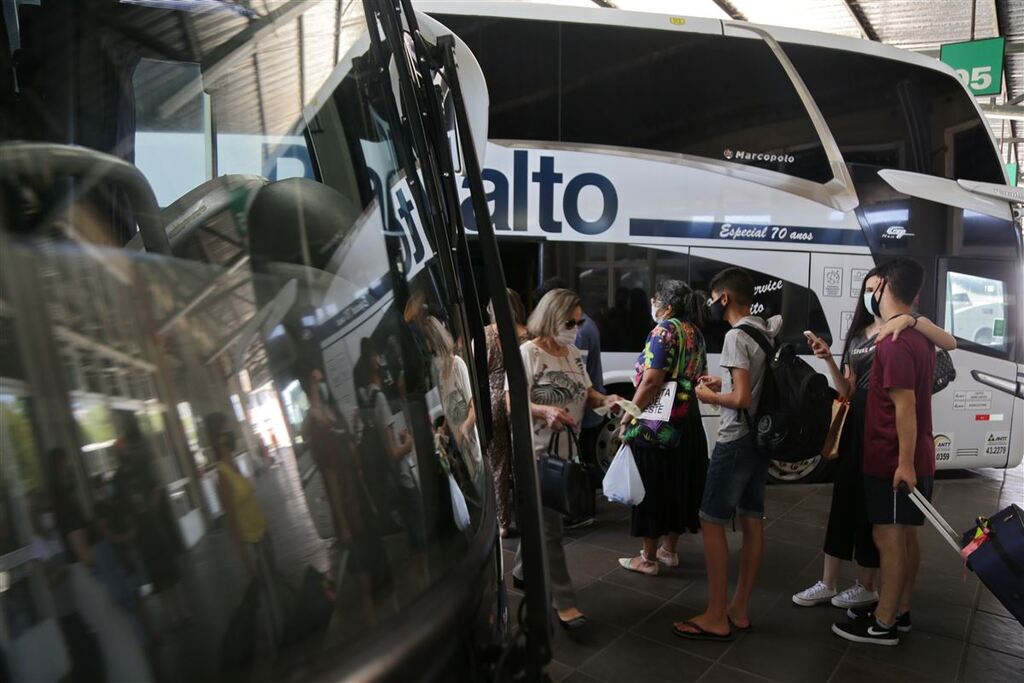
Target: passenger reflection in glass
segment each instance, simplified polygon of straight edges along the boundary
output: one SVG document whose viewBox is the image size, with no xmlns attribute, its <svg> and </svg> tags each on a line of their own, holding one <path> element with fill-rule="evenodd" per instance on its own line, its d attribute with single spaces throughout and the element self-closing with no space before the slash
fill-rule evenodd
<svg viewBox="0 0 1024 683">
<path fill-rule="evenodd" d="M 114 496 L 109 502 L 107 522 L 108 535 L 118 544 L 133 543 L 142 561 L 146 576 L 161 599 L 162 606 L 171 625 L 179 625 L 188 620 L 190 616 L 177 562 L 182 550 L 179 534 L 171 515 L 163 489 L 153 469 L 154 456 L 147 444 L 134 414 L 122 413 L 123 435 L 115 445 L 119 466 L 113 480 Z M 133 523 L 138 529 L 130 529 Z"/>
<path fill-rule="evenodd" d="M 303 439 L 310 449 L 323 480 L 336 534 L 342 548 L 349 551 L 347 571 L 355 575 L 360 587 L 360 598 L 365 617 L 369 622 L 374 619 L 372 576 L 376 565 L 383 572 L 387 572 L 386 564 L 379 559 L 385 556 L 385 548 L 370 519 L 372 508 L 367 499 L 365 486 L 353 446 L 356 441 L 343 416 L 337 411 L 322 371 L 315 368 L 304 385 L 310 406 L 302 427 Z"/>
<path fill-rule="evenodd" d="M 415 447 L 402 411 L 393 412 L 385 393 L 385 382 L 379 350 L 371 338 L 365 338 L 362 343 L 363 354 L 357 363 L 356 384 L 361 407 L 360 416 L 363 425 L 361 445 L 364 459 L 379 501 L 392 516 L 390 525 L 399 520 L 408 538 L 410 548 L 409 565 L 412 585 L 422 588 L 427 582 L 426 535 L 422 498 L 419 485 Z"/>
<path fill-rule="evenodd" d="M 217 490 L 226 518 L 231 537 L 250 578 L 250 586 L 254 581 L 260 590 L 266 645 L 273 649 L 282 632 L 281 604 L 278 595 L 278 577 L 268 529 L 267 519 L 253 483 L 240 472 L 235 461 L 236 438 L 224 413 L 214 412 L 203 418 L 209 441 L 213 448 L 218 476 Z"/>
</svg>

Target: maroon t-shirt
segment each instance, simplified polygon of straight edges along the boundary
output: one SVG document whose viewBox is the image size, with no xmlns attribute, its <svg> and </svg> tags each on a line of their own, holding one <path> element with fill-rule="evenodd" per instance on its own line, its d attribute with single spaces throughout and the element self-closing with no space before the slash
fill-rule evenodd
<svg viewBox="0 0 1024 683">
<path fill-rule="evenodd" d="M 915 470 L 917 478 L 934 476 L 935 462 L 932 422 L 931 399 L 936 352 L 933 344 L 916 330 L 908 329 L 894 343 L 890 336 L 877 345 L 870 377 L 866 409 L 863 464 L 863 472 L 870 476 L 892 478 L 899 462 L 899 443 L 896 425 L 895 407 L 889 392 L 893 389 L 911 389 L 916 393 L 917 439 L 915 455 Z"/>
</svg>

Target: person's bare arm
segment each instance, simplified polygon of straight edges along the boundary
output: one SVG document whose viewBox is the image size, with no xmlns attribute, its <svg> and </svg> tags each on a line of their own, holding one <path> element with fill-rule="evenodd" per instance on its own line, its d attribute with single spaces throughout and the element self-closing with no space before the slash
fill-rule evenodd
<svg viewBox="0 0 1024 683">
<path fill-rule="evenodd" d="M 877 343 L 891 335 L 894 341 L 898 339 L 902 331 L 908 328 L 916 329 L 938 348 L 947 351 L 951 351 L 957 348 L 956 339 L 942 328 L 938 326 L 929 319 L 922 316 L 915 318 L 908 314 L 903 314 L 892 319 L 880 327 L 877 337 Z"/>
<path fill-rule="evenodd" d="M 650 404 L 658 395 L 664 385 L 668 373 L 662 369 L 647 368 L 644 372 L 642 379 L 635 392 L 633 402 L 642 410 L 646 409 Z"/>
<path fill-rule="evenodd" d="M 813 342 L 809 341 L 809 346 L 816 357 L 825 361 L 835 388 L 840 395 L 848 398 L 852 396 L 856 385 L 856 379 L 848 365 L 845 373 L 837 364 L 828 345 L 820 337 L 815 337 Z"/>
<path fill-rule="evenodd" d="M 752 396 L 749 370 L 744 368 L 731 368 L 732 390 L 728 393 L 715 392 L 708 384 L 699 384 L 696 390 L 696 394 L 699 400 L 705 403 L 721 406 L 736 410 L 744 410 L 752 404 Z"/>
<path fill-rule="evenodd" d="M 916 487 L 917 479 L 914 463 L 917 443 L 917 429 L 916 396 L 914 391 L 910 389 L 893 389 L 888 390 L 894 403 L 899 451 L 899 459 L 893 482 L 893 488 L 898 490 L 900 483 L 904 482 L 911 488 Z"/>
</svg>

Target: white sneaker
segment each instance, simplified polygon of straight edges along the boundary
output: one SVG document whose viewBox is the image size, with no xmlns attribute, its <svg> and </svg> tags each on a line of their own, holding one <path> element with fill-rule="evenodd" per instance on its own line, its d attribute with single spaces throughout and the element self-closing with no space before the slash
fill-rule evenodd
<svg viewBox="0 0 1024 683">
<path fill-rule="evenodd" d="M 793 603 L 799 606 L 810 607 L 822 604 L 827 603 L 838 594 L 835 590 L 830 588 L 822 581 L 818 581 L 814 586 L 792 596 Z"/>
<path fill-rule="evenodd" d="M 855 585 L 847 589 L 836 595 L 830 600 L 833 606 L 846 609 L 871 605 L 878 602 L 879 598 L 877 591 L 870 591 L 858 582 Z"/>
</svg>

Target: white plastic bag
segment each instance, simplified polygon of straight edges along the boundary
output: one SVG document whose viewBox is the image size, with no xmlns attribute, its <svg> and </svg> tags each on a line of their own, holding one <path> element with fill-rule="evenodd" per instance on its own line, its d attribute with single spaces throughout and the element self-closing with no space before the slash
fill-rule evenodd
<svg viewBox="0 0 1024 683">
<path fill-rule="evenodd" d="M 640 504 L 644 499 L 646 491 L 636 466 L 632 450 L 627 444 L 623 444 L 620 448 L 609 467 L 603 480 L 603 492 L 607 499 L 613 502 L 631 506 Z"/>
<path fill-rule="evenodd" d="M 449 473 L 448 477 L 454 520 L 457 527 L 460 531 L 466 530 L 470 524 L 470 517 L 464 495 L 458 485 L 453 476 Z"/>
</svg>

